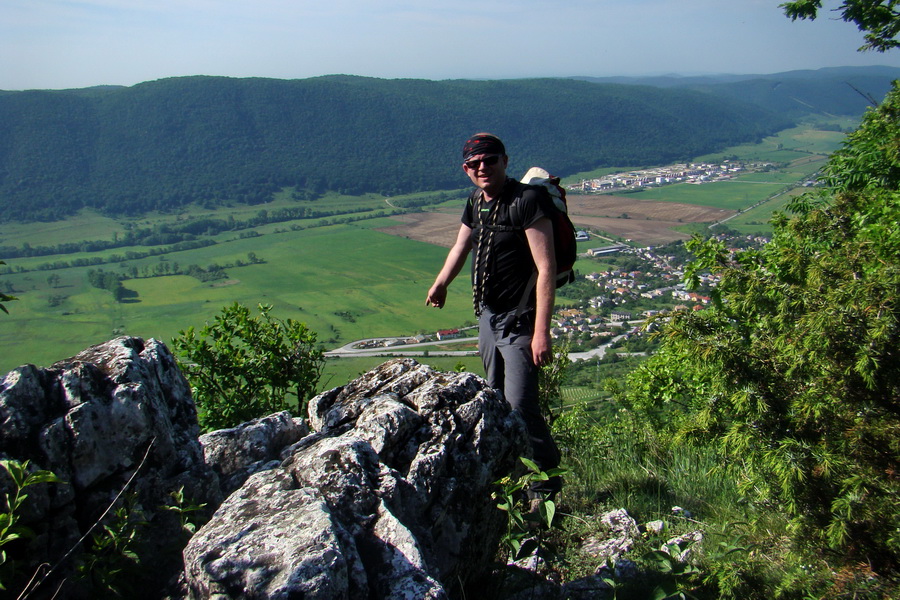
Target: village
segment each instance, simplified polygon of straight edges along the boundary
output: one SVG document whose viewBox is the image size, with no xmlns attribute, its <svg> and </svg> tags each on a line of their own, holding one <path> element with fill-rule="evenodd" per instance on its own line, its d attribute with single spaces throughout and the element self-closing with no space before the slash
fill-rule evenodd
<svg viewBox="0 0 900 600">
<path fill-rule="evenodd" d="M 658 247 L 633 247 L 626 244 L 617 244 L 589 250 L 580 257 L 602 266 L 617 264 L 623 265 L 578 275 L 576 281 L 558 291 L 558 309 L 552 318 L 551 335 L 555 340 L 573 343 L 581 348 L 597 347 L 618 336 L 634 336 L 643 334 L 642 324 L 648 319 L 674 311 L 702 310 L 712 302 L 710 292 L 719 282 L 718 275 L 701 275 L 697 290 L 687 290 L 683 280 L 686 255 L 680 242 Z M 332 351 L 332 354 L 365 353 L 455 341 L 474 341 L 477 327 L 469 326 L 438 331 L 430 334 L 361 340 Z M 733 252 L 749 246 L 758 247 L 769 240 L 756 236 L 733 236 L 721 233 L 717 238 L 729 244 Z"/>
<path fill-rule="evenodd" d="M 774 167 L 771 163 L 759 162 L 745 163 L 737 161 L 724 160 L 720 163 L 701 163 L 677 164 L 661 167 L 610 174 L 600 178 L 584 179 L 577 183 L 566 187 L 570 190 L 581 193 L 599 193 L 616 190 L 634 189 L 678 183 L 699 184 L 730 179 L 740 173 L 764 171 Z"/>
</svg>

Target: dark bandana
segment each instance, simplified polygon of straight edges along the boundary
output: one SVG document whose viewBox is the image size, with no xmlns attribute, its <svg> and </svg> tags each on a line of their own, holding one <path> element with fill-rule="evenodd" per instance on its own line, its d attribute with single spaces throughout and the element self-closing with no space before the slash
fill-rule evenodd
<svg viewBox="0 0 900 600">
<path fill-rule="evenodd" d="M 483 134 L 477 134 L 468 140 L 465 144 L 463 150 L 463 159 L 466 160 L 473 156 L 486 154 L 505 155 L 505 148 L 501 140 L 494 135 L 481 133 Z"/>
</svg>

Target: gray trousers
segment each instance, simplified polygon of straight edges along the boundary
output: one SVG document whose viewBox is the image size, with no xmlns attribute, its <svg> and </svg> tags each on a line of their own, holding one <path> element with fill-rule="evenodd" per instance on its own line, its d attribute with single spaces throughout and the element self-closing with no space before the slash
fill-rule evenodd
<svg viewBox="0 0 900 600">
<path fill-rule="evenodd" d="M 486 307 L 482 307 L 479 325 L 479 348 L 489 385 L 502 392 L 508 403 L 523 416 L 531 443 L 534 461 L 543 471 L 560 465 L 560 452 L 541 413 L 538 398 L 538 368 L 532 360 L 531 342 L 534 329 L 534 311 L 528 311 L 518 317 L 515 310 L 496 314 Z M 551 487 L 559 486 L 558 479 Z"/>
</svg>

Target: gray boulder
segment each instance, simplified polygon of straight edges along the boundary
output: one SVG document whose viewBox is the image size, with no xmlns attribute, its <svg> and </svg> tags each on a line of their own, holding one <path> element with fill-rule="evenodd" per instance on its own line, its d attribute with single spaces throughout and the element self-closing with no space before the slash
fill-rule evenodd
<svg viewBox="0 0 900 600">
<path fill-rule="evenodd" d="M 214 431 L 200 436 L 200 440 L 205 461 L 218 475 L 223 494 L 227 495 L 239 488 L 251 474 L 276 466 L 280 461 L 280 453 L 286 447 L 298 441 L 309 434 L 309 428 L 302 419 L 292 418 L 289 412 L 283 411 L 242 424 L 236 427 Z"/>
<path fill-rule="evenodd" d="M 30 597 L 90 598 L 90 588 L 78 583 L 72 570 L 91 535 L 112 518 L 113 510 L 126 504 L 144 519 L 140 569 L 130 582 L 138 597 L 253 598 L 443 598 L 459 596 L 458 587 L 491 563 L 505 520 L 491 498 L 492 482 L 511 472 L 528 449 L 523 423 L 499 395 L 472 373 L 440 373 L 409 359 L 387 362 L 355 381 L 315 397 L 308 405 L 312 434 L 302 421 L 280 413 L 200 437 L 189 387 L 167 347 L 155 340 L 122 337 L 94 347 L 45 369 L 27 365 L 10 372 L 0 382 L 0 457 L 29 462 L 29 468 L 53 471 L 64 483 L 29 486 L 28 500 L 18 514 L 36 536 L 6 548 L 26 579 L 38 563 L 47 563 L 54 571 Z M 178 489 L 191 504 L 205 503 L 216 514 L 179 554 L 186 537 L 176 511 L 163 510 Z M 12 491 L 11 482 L 0 469 L 0 494 Z M 21 590 L 21 582 L 3 579 L 12 590 Z"/>
<path fill-rule="evenodd" d="M 22 573 L 43 562 L 54 566 L 60 578 L 69 576 L 70 564 L 61 560 L 72 550 L 76 556 L 82 536 L 92 530 L 118 497 L 118 507 L 126 497 L 142 512 L 153 534 L 146 564 L 158 569 L 155 579 L 164 582 L 168 567 L 177 572 L 180 565 L 164 559 L 167 545 L 182 536 L 181 525 L 172 513 L 158 508 L 171 502 L 170 492 L 184 489 L 184 496 L 198 503 L 218 504 L 221 499 L 216 475 L 203 461 L 196 414 L 189 387 L 166 346 L 155 340 L 121 337 L 93 347 L 46 369 L 28 365 L 13 370 L 0 381 L 0 458 L 28 461 L 31 469 L 48 469 L 65 483 L 27 487 L 28 499 L 21 512 L 22 522 L 37 534 L 17 556 L 29 557 L 32 564 L 19 565 Z M 0 471 L 0 493 L 10 492 L 11 484 L 5 472 Z M 71 597 L 77 592 L 62 590 Z"/>
<path fill-rule="evenodd" d="M 492 482 L 511 472 L 528 447 L 523 423 L 506 402 L 479 377 L 466 373 L 441 373 L 408 358 L 389 361 L 345 386 L 321 394 L 309 402 L 309 422 L 314 432 L 281 451 L 282 462 L 275 468 L 255 472 L 219 508 L 210 520 L 191 540 L 184 552 L 186 582 L 192 598 L 440 599 L 457 595 L 455 588 L 490 564 L 505 526 L 504 517 L 491 498 Z"/>
</svg>

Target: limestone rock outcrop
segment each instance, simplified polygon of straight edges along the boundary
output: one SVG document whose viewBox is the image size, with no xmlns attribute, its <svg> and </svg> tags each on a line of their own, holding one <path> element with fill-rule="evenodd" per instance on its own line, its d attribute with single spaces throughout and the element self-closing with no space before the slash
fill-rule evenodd
<svg viewBox="0 0 900 600">
<path fill-rule="evenodd" d="M 354 381 L 311 399 L 306 421 L 280 412 L 233 428 L 200 435 L 189 386 L 164 343 L 121 336 L 44 369 L 26 364 L 0 379 L 0 458 L 28 462 L 28 468 L 52 471 L 62 481 L 27 487 L 28 500 L 16 514 L 36 535 L 4 547 L 26 580 L 40 563 L 46 563 L 37 580 L 51 567 L 51 575 L 31 597 L 91 598 L 90 582 L 78 581 L 74 568 L 95 533 L 114 520 L 115 510 L 125 505 L 142 520 L 139 570 L 128 583 L 139 590 L 134 598 L 408 598 L 417 600 L 460 597 L 460 586 L 491 563 L 506 522 L 491 496 L 493 482 L 513 471 L 528 448 L 523 423 L 501 396 L 474 374 L 438 372 L 409 358 L 389 361 Z M 179 490 L 191 505 L 205 504 L 210 518 L 184 548 L 186 533 L 170 494 Z M 15 487 L 0 468 L 0 495 Z M 23 582 L 2 580 L 18 593 Z"/>
<path fill-rule="evenodd" d="M 309 434 L 309 428 L 301 418 L 292 418 L 289 412 L 285 411 L 262 417 L 235 427 L 215 431 L 199 436 L 205 461 L 218 475 L 221 488 L 225 495 L 230 494 L 241 486 L 249 476 L 256 472 L 277 466 L 282 449 L 298 441 Z"/>
<path fill-rule="evenodd" d="M 441 373 L 408 358 L 389 361 L 350 383 L 321 394 L 310 401 L 308 419 L 313 432 L 281 451 L 280 465 L 254 472 L 218 509 L 210 521 L 192 538 L 184 552 L 186 581 L 192 598 L 297 598 L 338 599 L 371 598 L 422 600 L 452 597 L 455 587 L 490 563 L 505 523 L 491 498 L 492 482 L 511 472 L 528 447 L 520 417 L 481 379 L 469 373 Z"/>
<path fill-rule="evenodd" d="M 155 340 L 121 337 L 88 349 L 47 369 L 26 365 L 9 372 L 0 382 L 0 458 L 27 461 L 31 470 L 51 470 L 63 483 L 27 487 L 28 501 L 21 507 L 21 523 L 31 528 L 36 535 L 18 555 L 30 557 L 33 564 L 19 565 L 24 572 L 43 562 L 54 566 L 60 578 L 70 578 L 71 564 L 61 559 L 69 553 L 77 555 L 79 539 L 93 527 L 117 497 L 130 499 L 142 512 L 158 543 L 159 556 L 164 556 L 163 545 L 181 535 L 179 520 L 159 506 L 171 504 L 170 492 L 183 489 L 184 495 L 196 502 L 217 505 L 221 499 L 216 474 L 204 463 L 195 408 L 188 385 L 167 346 Z M 8 493 L 13 487 L 5 472 L 0 470 L 0 494 Z M 147 559 L 158 570 L 158 580 L 172 561 Z"/>
</svg>

